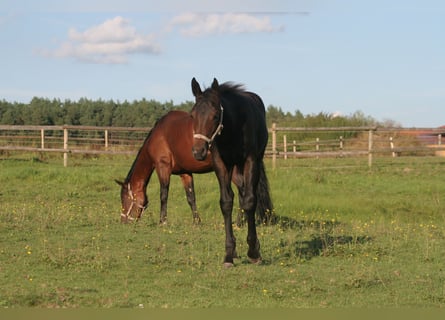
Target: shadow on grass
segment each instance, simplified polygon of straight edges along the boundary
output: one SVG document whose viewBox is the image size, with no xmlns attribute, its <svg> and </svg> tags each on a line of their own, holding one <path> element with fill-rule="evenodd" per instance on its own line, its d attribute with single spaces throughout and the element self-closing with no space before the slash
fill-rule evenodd
<svg viewBox="0 0 445 320">
<path fill-rule="evenodd" d="M 372 239 L 367 236 L 352 237 L 354 236 L 343 236 L 318 235 L 313 237 L 309 240 L 294 242 L 295 247 L 295 251 L 296 255 L 305 260 L 309 260 L 317 256 L 322 256 L 335 254 L 335 247 L 341 245 L 354 244 L 363 244 L 370 241 Z"/>
<path fill-rule="evenodd" d="M 309 240 L 301 240 L 290 243 L 282 242 L 279 246 L 291 248 L 289 254 L 291 253 L 304 260 L 309 260 L 318 256 L 324 256 L 338 254 L 343 251 L 339 249 L 346 245 L 359 245 L 364 244 L 372 240 L 372 238 L 368 236 L 333 235 L 334 227 L 341 225 L 341 222 L 329 220 L 298 220 L 283 216 L 276 216 L 274 219 L 273 224 L 277 225 L 284 230 L 288 230 L 288 229 L 300 231 L 311 229 L 314 230 Z"/>
<path fill-rule="evenodd" d="M 341 223 L 337 221 L 327 220 L 320 220 L 322 221 L 314 220 L 299 220 L 291 218 L 284 216 L 274 216 L 271 218 L 270 225 L 277 225 L 284 230 L 289 229 L 295 229 L 302 230 L 308 228 L 313 228 L 329 230 L 330 231 L 334 227 Z"/>
</svg>

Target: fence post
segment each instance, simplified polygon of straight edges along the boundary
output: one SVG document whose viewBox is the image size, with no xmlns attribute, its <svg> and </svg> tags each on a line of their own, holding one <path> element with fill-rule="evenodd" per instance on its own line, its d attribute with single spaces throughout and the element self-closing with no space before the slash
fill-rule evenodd
<svg viewBox="0 0 445 320">
<path fill-rule="evenodd" d="M 107 151 L 108 147 L 108 131 L 106 128 L 104 134 L 105 144 L 105 148 Z"/>
<path fill-rule="evenodd" d="M 442 143 L 442 134 L 439 133 L 438 136 L 438 145 L 441 145 Z"/>
<path fill-rule="evenodd" d="M 287 159 L 287 137 L 285 134 L 283 137 L 284 153 L 284 159 Z"/>
<path fill-rule="evenodd" d="M 344 141 L 343 136 L 340 136 L 339 139 L 339 143 L 340 157 L 341 157 L 345 156 L 343 155 L 343 151 Z"/>
<path fill-rule="evenodd" d="M 64 138 L 63 147 L 65 151 L 64 152 L 63 158 L 64 160 L 64 167 L 67 167 L 68 161 L 68 130 L 65 126 L 64 131 Z"/>
<path fill-rule="evenodd" d="M 318 136 L 316 139 L 316 152 L 319 152 L 319 140 L 320 140 Z M 319 155 L 317 153 L 316 159 L 319 159 Z"/>
<path fill-rule="evenodd" d="M 44 149 L 45 148 L 45 144 L 44 140 L 45 136 L 45 130 L 43 129 L 41 129 L 41 149 Z"/>
<path fill-rule="evenodd" d="M 275 169 L 276 169 L 276 152 L 277 154 L 276 145 L 276 123 L 272 123 L 272 168 Z"/>
<path fill-rule="evenodd" d="M 369 129 L 368 140 L 368 166 L 371 167 L 372 167 L 372 157 L 373 139 L 373 133 L 372 128 L 370 131 Z"/>
<path fill-rule="evenodd" d="M 393 138 L 391 135 L 390 140 L 390 148 L 392 152 L 392 156 L 393 158 L 396 157 L 396 153 L 394 151 L 394 145 Z"/>
</svg>

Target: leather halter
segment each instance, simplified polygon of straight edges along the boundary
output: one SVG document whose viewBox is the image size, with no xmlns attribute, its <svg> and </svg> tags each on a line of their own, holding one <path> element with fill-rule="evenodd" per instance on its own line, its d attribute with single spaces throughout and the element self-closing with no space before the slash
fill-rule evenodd
<svg viewBox="0 0 445 320">
<path fill-rule="evenodd" d="M 209 148 L 211 146 L 216 136 L 221 134 L 221 133 L 223 129 L 223 123 L 222 125 L 223 120 L 223 116 L 224 110 L 221 104 L 220 103 L 220 109 L 221 111 L 220 116 L 220 120 L 218 125 L 214 132 L 210 138 L 205 135 L 198 133 L 196 133 L 192 136 L 196 139 L 201 139 L 205 141 L 209 144 Z"/>
<path fill-rule="evenodd" d="M 126 213 L 121 212 L 121 217 L 123 217 L 131 221 L 132 221 L 136 220 L 130 215 L 132 210 L 134 206 L 138 207 L 140 209 L 145 210 L 146 207 L 141 205 L 136 202 L 136 198 L 134 196 L 133 192 L 132 192 L 130 183 L 128 183 L 127 186 L 128 194 L 131 200 L 132 201 L 130 206 Z"/>
</svg>

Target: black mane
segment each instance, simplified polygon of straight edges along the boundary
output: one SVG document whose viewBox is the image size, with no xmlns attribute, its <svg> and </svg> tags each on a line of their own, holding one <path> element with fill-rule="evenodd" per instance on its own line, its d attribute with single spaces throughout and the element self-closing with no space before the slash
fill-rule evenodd
<svg viewBox="0 0 445 320">
<path fill-rule="evenodd" d="M 243 84 L 239 84 L 231 82 L 225 82 L 219 86 L 219 90 L 221 94 L 231 94 L 229 93 L 238 94 L 242 94 L 246 92 L 246 91 Z"/>
<path fill-rule="evenodd" d="M 232 82 L 226 82 L 220 85 L 219 84 L 219 89 L 218 89 L 221 96 L 236 95 L 243 95 L 249 92 L 245 90 L 244 86 L 245 85 Z M 212 90 L 211 88 L 208 88 L 203 92 L 204 96 L 208 97 Z"/>
</svg>

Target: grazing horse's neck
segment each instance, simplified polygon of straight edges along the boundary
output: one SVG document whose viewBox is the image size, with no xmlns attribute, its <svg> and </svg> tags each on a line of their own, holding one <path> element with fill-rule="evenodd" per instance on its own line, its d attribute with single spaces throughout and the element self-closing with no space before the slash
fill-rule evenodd
<svg viewBox="0 0 445 320">
<path fill-rule="evenodd" d="M 137 156 L 134 161 L 132 166 L 125 180 L 125 183 L 129 183 L 134 191 L 141 191 L 141 188 L 144 192 L 152 173 L 154 169 L 153 162 L 149 154 L 144 150 L 148 147 L 146 142 L 141 148 Z"/>
</svg>

